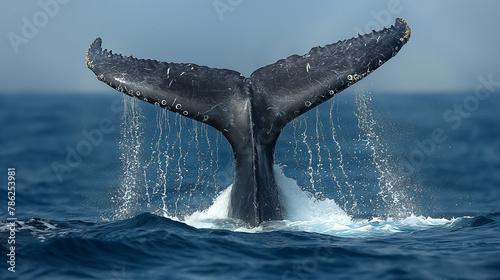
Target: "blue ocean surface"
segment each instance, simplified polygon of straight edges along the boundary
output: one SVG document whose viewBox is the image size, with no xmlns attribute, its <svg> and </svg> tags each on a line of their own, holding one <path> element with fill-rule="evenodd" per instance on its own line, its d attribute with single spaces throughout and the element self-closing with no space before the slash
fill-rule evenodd
<svg viewBox="0 0 500 280">
<path fill-rule="evenodd" d="M 346 91 L 288 125 L 277 143 L 275 172 L 280 189 L 280 199 L 286 210 L 286 220 L 266 222 L 254 229 L 227 217 L 228 195 L 233 179 L 233 156 L 227 141 L 214 129 L 111 91 L 101 94 L 0 94 L 0 210 L 0 279 L 500 279 L 500 97 L 497 92 L 479 96 L 474 93 L 435 94 L 390 94 L 359 89 Z M 8 194 L 8 181 L 15 181 L 15 194 Z M 16 169 L 10 178 L 8 168 Z"/>
</svg>

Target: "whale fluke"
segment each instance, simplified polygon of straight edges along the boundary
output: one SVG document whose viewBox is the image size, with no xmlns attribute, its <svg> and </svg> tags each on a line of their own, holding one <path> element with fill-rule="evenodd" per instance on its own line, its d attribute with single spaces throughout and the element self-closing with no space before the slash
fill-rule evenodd
<svg viewBox="0 0 500 280">
<path fill-rule="evenodd" d="M 250 226 L 257 226 L 263 221 L 283 219 L 284 214 L 279 202 L 278 193 L 273 171 L 275 144 L 285 125 L 297 117 L 312 109 L 363 78 L 397 54 L 410 37 L 410 28 L 404 20 L 396 19 L 395 24 L 388 28 L 325 46 L 312 48 L 306 55 L 292 55 L 273 64 L 257 69 L 248 78 L 233 70 L 211 68 L 190 63 L 172 63 L 141 59 L 114 54 L 101 48 L 102 41 L 99 37 L 91 44 L 87 52 L 86 63 L 99 79 L 120 92 L 209 125 L 221 131 L 232 147 L 235 159 L 235 180 L 230 197 L 229 217 L 245 220 Z"/>
</svg>

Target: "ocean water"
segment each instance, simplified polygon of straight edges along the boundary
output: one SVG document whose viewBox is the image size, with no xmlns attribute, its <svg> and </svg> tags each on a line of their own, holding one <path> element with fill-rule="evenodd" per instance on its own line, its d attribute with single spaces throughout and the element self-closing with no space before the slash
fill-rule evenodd
<svg viewBox="0 0 500 280">
<path fill-rule="evenodd" d="M 267 222 L 256 228 L 247 228 L 244 224 L 227 218 L 228 192 L 231 187 L 233 172 L 232 153 L 226 140 L 213 129 L 111 91 L 101 94 L 0 94 L 0 185 L 0 215 L 0 279 L 500 279 L 500 96 L 495 92 L 477 97 L 474 93 L 450 94 L 388 94 L 358 89 L 344 92 L 288 125 L 277 144 L 275 171 L 280 189 L 280 198 L 287 212 L 286 220 Z M 15 194 L 8 194 L 8 181 L 15 181 Z M 14 244 L 15 264 L 9 262 Z M 15 168 L 15 174 L 9 178 L 8 168 Z"/>
</svg>

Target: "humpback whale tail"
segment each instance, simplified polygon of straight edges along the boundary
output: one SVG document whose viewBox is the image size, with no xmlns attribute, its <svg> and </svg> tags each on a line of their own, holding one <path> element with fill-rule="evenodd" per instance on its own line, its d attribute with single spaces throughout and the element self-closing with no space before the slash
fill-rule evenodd
<svg viewBox="0 0 500 280">
<path fill-rule="evenodd" d="M 92 43 L 87 52 L 86 63 L 99 79 L 120 92 L 209 125 L 222 132 L 232 147 L 235 159 L 235 180 L 230 197 L 229 217 L 245 220 L 250 226 L 257 226 L 263 221 L 282 219 L 284 214 L 278 198 L 278 192 L 273 171 L 275 145 L 280 134 L 287 123 L 322 103 L 361 79 L 395 56 L 410 37 L 410 28 L 404 20 L 397 18 L 395 24 L 389 28 L 321 47 L 313 47 L 305 56 L 293 55 L 256 70 L 248 78 L 233 70 L 211 68 L 190 63 L 171 63 L 140 59 L 115 54 L 100 47 L 102 42 L 99 37 Z"/>
</svg>

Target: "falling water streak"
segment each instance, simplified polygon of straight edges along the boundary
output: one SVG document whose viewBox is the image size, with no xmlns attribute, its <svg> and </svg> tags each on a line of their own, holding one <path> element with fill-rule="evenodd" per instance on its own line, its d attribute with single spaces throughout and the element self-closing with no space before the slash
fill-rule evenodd
<svg viewBox="0 0 500 280">
<path fill-rule="evenodd" d="M 193 129 L 188 129 L 189 136 L 186 138 L 188 138 L 187 147 L 185 147 L 185 151 L 181 157 L 182 157 L 182 167 L 183 172 L 188 172 L 188 165 L 187 160 L 192 147 L 194 137 L 193 134 Z M 187 127 L 188 118 L 181 118 L 181 124 L 185 127 Z M 186 203 L 185 206 L 188 211 L 190 207 L 189 203 Z M 189 120 L 192 122 L 195 120 Z M 189 175 L 188 173 L 188 177 L 190 177 Z M 191 193 L 191 189 L 190 187 L 190 191 Z M 184 194 L 182 195 L 186 195 L 188 194 Z"/>
<path fill-rule="evenodd" d="M 207 149 L 205 145 L 209 145 L 206 138 L 206 125 L 200 125 L 199 128 L 200 129 L 199 134 L 199 139 L 203 141 L 199 143 L 203 143 L 203 147 L 199 152 L 203 162 L 203 164 L 200 163 L 201 174 L 210 174 L 209 172 L 209 168 L 206 163 L 208 157 L 208 153 Z M 200 182 L 205 185 L 205 183 L 204 179 Z"/>
<path fill-rule="evenodd" d="M 308 136 L 307 135 L 308 126 L 307 125 L 307 121 L 304 122 L 305 126 L 304 131 L 302 134 L 302 143 L 306 146 L 309 157 L 307 172 L 310 178 L 309 180 L 311 184 L 311 189 L 314 190 L 315 188 L 314 170 L 313 167 L 313 153 L 307 141 Z"/>
<path fill-rule="evenodd" d="M 337 191 L 340 192 L 341 192 L 342 187 L 341 187 L 337 177 L 336 174 L 333 162 L 333 159 L 332 154 L 330 150 L 326 144 L 324 146 L 324 148 L 327 152 L 328 156 L 329 168 L 330 170 L 329 175 L 330 173 L 337 187 Z M 330 102 L 330 122 L 331 120 L 331 113 L 334 101 L 333 97 Z M 324 138 L 324 133 L 322 136 L 323 143 L 326 143 L 325 139 Z"/>
<path fill-rule="evenodd" d="M 113 217 L 115 219 L 122 219 L 131 217 L 134 205 L 136 207 L 138 200 L 138 191 L 140 176 L 141 158 L 140 158 L 143 139 L 142 138 L 143 133 L 141 123 L 142 115 L 142 111 L 139 104 L 137 104 L 135 99 L 124 96 L 124 109 L 122 117 L 121 130 L 121 139 L 119 145 L 121 152 L 121 162 L 123 173 L 121 180 L 120 190 L 119 191 L 122 195 L 118 195 L 117 200 L 119 206 Z"/>
<path fill-rule="evenodd" d="M 357 202 L 355 198 L 353 192 L 355 187 L 349 182 L 349 178 L 345 171 L 344 167 L 344 163 L 342 151 L 339 141 L 336 138 L 335 122 L 334 121 L 333 112 L 336 104 L 332 101 L 330 104 L 330 113 L 329 111 L 330 122 L 332 129 L 331 134 L 332 132 L 332 139 L 335 143 L 337 148 L 337 152 L 339 156 L 339 167 L 341 172 L 345 179 L 346 186 L 347 184 L 349 197 L 352 202 L 351 208 L 347 206 L 348 199 L 344 199 L 344 210 L 353 210 L 357 207 Z M 339 190 L 342 189 L 339 185 Z M 346 194 L 339 194 L 344 196 Z M 336 181 L 338 185 L 338 180 L 336 180 Z"/>
<path fill-rule="evenodd" d="M 300 129 L 301 123 L 300 119 L 296 119 L 291 123 L 293 123 L 293 127 L 294 131 L 293 135 L 294 141 L 294 154 L 295 166 L 299 166 L 298 151 L 298 146 L 299 142 L 297 138 L 297 131 Z"/>
<path fill-rule="evenodd" d="M 341 188 L 337 177 L 334 170 L 335 169 L 334 166 L 333 161 L 332 154 L 330 150 L 327 146 L 328 145 L 324 145 L 324 149 L 327 151 L 328 157 L 329 167 L 330 171 L 329 173 L 332 177 L 337 187 L 337 191 L 340 192 L 341 190 Z M 322 199 L 322 197 L 319 198 Z M 324 139 L 324 136 L 323 137 Z"/>
<path fill-rule="evenodd" d="M 153 162 L 156 155 L 156 170 L 157 176 L 154 189 L 153 190 L 153 194 L 158 193 L 161 188 L 164 184 L 166 180 L 166 173 L 163 168 L 162 159 L 162 155 L 164 155 L 164 151 L 161 151 L 161 142 L 163 137 L 163 133 L 164 121 L 166 122 L 166 114 L 165 110 L 157 109 L 156 114 L 156 125 L 157 125 L 156 129 L 159 133 L 152 139 L 157 139 L 151 156 Z"/>
<path fill-rule="evenodd" d="M 321 120 L 321 116 L 318 107 L 316 107 L 316 148 L 318 155 L 318 162 L 316 166 L 316 172 L 318 185 L 316 185 L 317 188 L 319 187 L 320 189 L 316 189 L 314 195 L 318 199 L 322 199 L 324 198 L 323 194 L 323 190 L 325 186 L 322 182 L 323 182 L 323 178 L 322 173 L 324 169 L 323 166 L 323 159 L 321 155 L 321 150 L 322 148 L 326 149 L 327 153 L 331 153 L 326 145 L 321 145 L 321 143 L 325 143 L 325 137 L 323 131 L 323 123 Z"/>
<path fill-rule="evenodd" d="M 145 184 L 146 200 L 146 204 L 147 208 L 150 208 L 151 206 L 151 197 L 149 191 L 149 187 L 147 181 L 147 167 L 144 167 L 143 170 L 143 176 Z"/>
<path fill-rule="evenodd" d="M 201 161 L 201 152 L 199 148 L 198 131 L 198 122 L 194 120 L 192 120 L 193 129 L 194 137 L 196 145 L 196 149 L 197 161 L 200 165 L 198 166 L 197 173 L 197 179 L 193 188 L 190 189 L 187 205 L 190 206 L 190 203 L 193 193 L 197 193 L 196 192 L 197 187 L 201 184 L 201 179 L 203 175 L 203 171 Z"/>
<path fill-rule="evenodd" d="M 406 196 L 406 194 L 396 187 L 400 184 L 398 176 L 392 172 L 388 162 L 388 157 L 386 154 L 386 149 L 379 136 L 375 131 L 376 121 L 370 108 L 371 96 L 369 92 L 358 91 L 356 98 L 356 104 L 359 112 L 356 115 L 358 119 L 358 126 L 363 133 L 364 139 L 361 138 L 359 139 L 366 142 L 366 147 L 369 149 L 373 164 L 376 170 L 380 174 L 377 178 L 379 190 L 378 196 L 381 198 L 384 204 L 389 210 L 389 215 L 398 217 L 408 215 L 410 210 L 404 203 Z"/>
<path fill-rule="evenodd" d="M 163 130 L 163 121 L 162 121 L 165 117 L 165 111 L 158 108 L 156 108 L 156 113 L 155 120 L 156 126 L 154 135 L 151 142 L 151 155 L 149 161 L 144 168 L 144 178 L 146 187 L 147 195 L 147 207 L 150 208 L 151 206 L 151 197 L 158 193 L 161 185 L 165 178 L 165 174 L 161 166 L 161 158 L 160 141 L 162 140 Z M 154 186 L 152 189 L 152 195 L 149 194 L 149 181 L 151 181 L 147 179 L 147 171 L 150 165 L 156 166 L 156 171 L 157 176 L 155 179 Z"/>
<path fill-rule="evenodd" d="M 322 145 L 322 149 L 326 151 L 327 155 L 327 159 L 329 164 L 329 168 L 330 172 L 328 172 L 327 176 L 331 176 L 337 187 L 337 191 L 341 191 L 341 188 L 337 177 L 335 173 L 335 169 L 333 161 L 332 153 L 330 149 L 326 143 L 323 123 L 321 119 L 317 118 L 317 122 L 319 122 L 319 128 L 318 141 L 321 141 Z M 323 189 L 321 194 L 317 194 L 316 198 L 319 199 L 324 199 L 324 191 Z M 322 166 L 321 170 L 324 171 L 323 164 L 320 156 L 321 168 Z M 328 187 L 326 184 L 324 187 Z M 319 146 L 318 149 L 320 149 Z"/>
<path fill-rule="evenodd" d="M 162 180 L 163 185 L 162 200 L 163 206 L 162 211 L 165 216 L 170 216 L 167 205 L 168 205 L 167 198 L 168 200 L 167 191 L 167 177 L 166 177 L 170 163 L 170 158 L 168 154 L 168 153 L 170 146 L 169 140 L 168 138 L 170 134 L 171 130 L 170 123 L 168 120 L 168 116 L 167 112 L 163 110 L 163 118 L 166 130 L 165 133 L 165 139 L 166 147 L 164 151 L 163 152 L 165 160 L 165 166 L 166 167 L 162 168 L 162 162 L 160 156 L 159 157 L 159 163 L 158 168 L 160 172 L 161 173 L 158 173 L 163 175 L 163 182 Z"/>
<path fill-rule="evenodd" d="M 162 126 L 160 122 L 160 117 L 159 108 L 156 108 L 156 112 L 155 121 L 156 125 L 155 132 L 152 139 L 150 147 L 151 151 L 151 155 L 149 160 L 145 165 L 143 168 L 143 174 L 145 187 L 146 191 L 147 201 L 147 207 L 150 208 L 151 206 L 151 196 L 149 193 L 149 181 L 147 178 L 147 171 L 150 165 L 154 164 L 155 156 L 158 152 L 159 154 L 159 139 L 161 139 L 162 135 Z M 152 195 L 154 195 L 156 186 L 152 188 Z M 153 140 L 158 139 L 156 142 Z"/>
<path fill-rule="evenodd" d="M 322 166 L 323 166 L 321 153 L 321 149 L 320 136 L 322 133 L 322 128 L 320 115 L 318 107 L 316 107 L 316 122 L 315 126 L 316 138 L 316 145 L 318 161 L 317 166 L 316 173 L 317 177 L 316 181 L 321 185 L 322 178 L 321 175 Z"/>
<path fill-rule="evenodd" d="M 212 144 L 210 140 L 209 133 L 208 135 L 208 130 L 206 126 L 203 126 L 203 128 L 207 142 L 209 155 L 210 161 L 209 159 L 210 165 L 209 163 L 210 171 L 211 173 L 213 170 L 214 161 L 213 160 L 214 156 L 214 152 L 212 148 Z"/>
<path fill-rule="evenodd" d="M 178 178 L 175 180 L 179 182 L 176 189 L 177 193 L 177 197 L 176 201 L 174 205 L 175 209 L 174 214 L 177 218 L 179 216 L 178 209 L 178 204 L 181 197 L 181 189 L 183 181 L 183 171 L 182 164 L 181 164 L 183 156 L 182 143 L 182 133 L 183 129 L 181 116 L 177 114 L 176 115 L 176 124 L 177 128 L 178 152 L 179 153 L 177 157 L 177 172 Z"/>
<path fill-rule="evenodd" d="M 359 138 L 360 141 L 364 141 L 366 146 L 370 152 L 373 164 L 379 174 L 377 178 L 378 186 L 380 190 L 379 194 L 386 205 L 396 202 L 392 196 L 391 190 L 393 187 L 392 182 L 388 181 L 386 177 L 388 174 L 387 166 L 383 165 L 385 159 L 383 153 L 383 146 L 382 148 L 378 135 L 374 132 L 375 121 L 369 107 L 369 103 L 372 97 L 359 90 L 356 96 L 356 103 L 358 111 L 356 115 L 358 119 L 358 127 L 363 132 L 364 139 L 360 133 Z"/>
<path fill-rule="evenodd" d="M 220 190 L 220 188 L 218 184 L 216 183 L 217 181 L 217 177 L 216 177 L 219 170 L 219 156 L 221 139 L 223 135 L 219 132 L 217 132 L 216 137 L 216 144 L 215 142 L 216 149 L 215 156 L 216 154 L 215 166 L 215 170 L 213 173 L 213 180 L 215 188 L 215 192 L 218 194 Z"/>
</svg>

